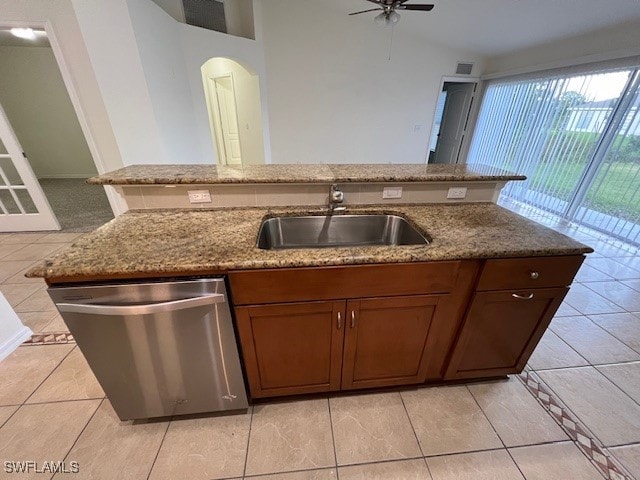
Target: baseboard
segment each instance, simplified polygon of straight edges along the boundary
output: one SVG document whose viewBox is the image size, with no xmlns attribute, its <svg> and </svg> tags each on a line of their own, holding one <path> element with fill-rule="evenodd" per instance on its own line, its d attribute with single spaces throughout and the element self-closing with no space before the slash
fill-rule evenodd
<svg viewBox="0 0 640 480">
<path fill-rule="evenodd" d="M 0 344 L 0 361 L 1 361 L 8 356 L 26 340 L 31 337 L 33 333 L 31 329 L 25 326 L 23 326 L 19 331 L 6 341 L 2 344 Z"/>
<path fill-rule="evenodd" d="M 89 173 L 87 174 L 71 174 L 49 175 L 45 175 L 37 176 L 38 180 L 47 179 L 86 179 L 98 175 Z"/>
</svg>

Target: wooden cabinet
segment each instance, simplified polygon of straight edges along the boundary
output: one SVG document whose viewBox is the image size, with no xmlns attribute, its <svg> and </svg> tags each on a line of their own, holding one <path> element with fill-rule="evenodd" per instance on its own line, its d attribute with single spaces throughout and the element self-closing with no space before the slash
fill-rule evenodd
<svg viewBox="0 0 640 480">
<path fill-rule="evenodd" d="M 445 362 L 474 282 L 479 265 L 477 261 L 445 262 L 292 269 L 280 269 L 233 272 L 229 275 L 235 307 L 237 327 L 251 395 L 256 398 L 329 391 L 424 383 L 428 379 L 441 379 Z M 318 297 L 324 301 L 307 301 Z"/>
<path fill-rule="evenodd" d="M 236 308 L 236 319 L 251 395 L 256 398 L 264 397 L 340 390 L 345 301 L 328 301 L 244 307 Z"/>
<path fill-rule="evenodd" d="M 444 379 L 460 379 L 494 377 L 521 372 L 562 302 L 577 271 L 584 260 L 583 256 L 549 257 L 487 260 L 481 272 L 478 283 L 451 355 Z"/>
<path fill-rule="evenodd" d="M 583 256 L 549 257 L 307 268 L 289 268 L 231 272 L 229 276 L 241 349 L 251 394 L 254 398 L 416 384 L 439 381 L 502 376 L 522 370 L 563 299 L 574 276 L 583 260 Z"/>
<path fill-rule="evenodd" d="M 429 337 L 430 329 L 439 312 L 437 304 L 447 298 L 447 295 L 427 295 L 408 297 L 354 300 L 347 302 L 347 320 L 343 360 L 342 389 L 365 388 L 422 383 L 426 380 L 428 365 L 435 351 L 433 344 L 434 337 Z"/>
<path fill-rule="evenodd" d="M 479 378 L 505 375 L 520 372 L 523 368 L 563 300 L 568 288 L 554 288 L 516 291 L 479 292 L 475 294 L 449 364 L 445 378 L 450 379 Z"/>
</svg>

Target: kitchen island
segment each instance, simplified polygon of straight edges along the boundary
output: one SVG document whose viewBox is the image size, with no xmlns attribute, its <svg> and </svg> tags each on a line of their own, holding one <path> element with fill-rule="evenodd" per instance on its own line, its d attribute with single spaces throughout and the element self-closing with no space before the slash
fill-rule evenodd
<svg viewBox="0 0 640 480">
<path fill-rule="evenodd" d="M 240 206 L 225 208 L 134 209 L 75 242 L 71 247 L 31 270 L 27 275 L 44 277 L 50 285 L 227 275 L 245 372 L 253 398 L 499 377 L 522 370 L 563 299 L 589 247 L 487 201 L 466 202 L 354 204 L 333 215 L 393 214 L 401 217 L 430 240 L 428 245 L 361 246 L 272 250 L 258 248 L 256 242 L 261 222 L 270 217 L 297 215 L 327 215 L 326 206 Z M 424 175 L 425 166 L 384 166 L 382 173 L 361 174 L 359 181 L 385 184 L 423 185 L 432 181 L 445 189 L 459 182 L 504 182 L 522 177 L 495 171 L 481 174 L 470 169 L 442 168 Z M 169 172 L 151 169 L 145 178 L 142 167 L 94 180 L 103 184 L 170 184 Z M 174 181 L 191 185 L 218 185 L 217 179 L 189 167 Z M 311 170 L 323 186 L 346 180 L 323 165 Z M 281 181 L 285 170 L 293 183 L 315 182 L 301 177 L 301 172 L 273 165 L 274 177 Z M 265 166 L 259 175 L 252 172 L 250 185 L 265 185 Z"/>
</svg>

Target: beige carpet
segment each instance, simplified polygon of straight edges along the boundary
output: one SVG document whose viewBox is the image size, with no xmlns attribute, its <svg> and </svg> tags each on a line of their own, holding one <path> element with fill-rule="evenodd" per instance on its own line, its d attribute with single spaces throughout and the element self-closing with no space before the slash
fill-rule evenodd
<svg viewBox="0 0 640 480">
<path fill-rule="evenodd" d="M 87 232 L 93 230 L 114 218 L 109 202 L 102 186 L 85 184 L 85 179 L 73 179 L 41 179 L 40 184 L 59 222 L 63 232 Z"/>
</svg>

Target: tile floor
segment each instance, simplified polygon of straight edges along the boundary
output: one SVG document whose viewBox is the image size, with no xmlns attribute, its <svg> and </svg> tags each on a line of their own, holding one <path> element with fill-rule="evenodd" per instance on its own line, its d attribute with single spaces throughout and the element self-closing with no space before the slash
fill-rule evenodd
<svg viewBox="0 0 640 480">
<path fill-rule="evenodd" d="M 54 476 L 84 479 L 220 479 L 253 478 L 293 480 L 305 479 L 476 479 L 567 479 L 640 478 L 640 258 L 636 250 L 589 231 L 572 228 L 543 215 L 529 216 L 595 247 L 596 253 L 588 258 L 571 291 L 533 355 L 524 375 L 501 381 L 269 403 L 254 406 L 245 414 L 230 416 L 198 416 L 161 421 L 120 422 L 77 347 L 72 343 L 21 346 L 0 365 L 0 478 L 52 478 L 51 473 L 8 474 L 3 471 L 5 461 L 77 461 L 80 473 Z M 34 262 L 73 242 L 78 234 L 0 234 L 0 289 L 26 325 L 39 334 L 53 334 L 67 329 L 46 294 L 43 281 L 25 279 L 22 274 Z M 614 469 L 598 468 L 607 461 Z"/>
</svg>

